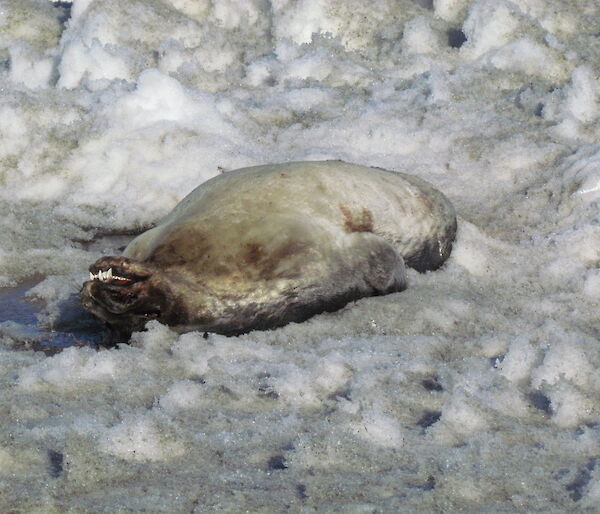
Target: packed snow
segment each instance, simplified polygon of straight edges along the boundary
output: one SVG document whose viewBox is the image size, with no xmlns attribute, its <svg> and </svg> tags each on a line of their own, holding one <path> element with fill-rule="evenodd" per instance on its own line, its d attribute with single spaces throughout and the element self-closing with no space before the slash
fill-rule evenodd
<svg viewBox="0 0 600 514">
<path fill-rule="evenodd" d="M 600 500 L 600 332 L 597 320 L 600 295 L 600 5 L 596 0 L 226 0 L 74 0 L 1 0 L 0 19 L 0 510 L 30 512 L 594 512 Z M 274 330 L 232 337 L 198 333 L 177 334 L 155 321 L 114 350 L 99 347 L 101 326 L 81 309 L 76 296 L 92 262 L 102 255 L 118 253 L 132 236 L 152 226 L 197 185 L 219 173 L 250 165 L 308 159 L 336 159 L 411 173 L 430 181 L 453 201 L 459 215 L 459 232 L 452 256 L 439 271 L 423 274 L 411 271 L 406 292 L 354 302 L 340 311 Z"/>
</svg>

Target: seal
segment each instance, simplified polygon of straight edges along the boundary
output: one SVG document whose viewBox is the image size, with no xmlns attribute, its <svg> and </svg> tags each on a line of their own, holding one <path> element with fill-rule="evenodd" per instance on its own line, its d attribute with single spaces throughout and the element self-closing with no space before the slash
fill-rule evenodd
<svg viewBox="0 0 600 514">
<path fill-rule="evenodd" d="M 157 226 L 138 236 L 126 248 L 122 256 L 104 256 L 90 267 L 90 279 L 84 283 L 81 293 L 82 304 L 105 323 L 121 339 L 142 328 L 148 320 L 155 319 L 180 331 L 196 330 L 232 335 L 278 327 L 291 322 L 301 322 L 318 313 L 334 311 L 359 298 L 402 291 L 406 288 L 405 264 L 421 272 L 438 269 L 450 254 L 456 231 L 456 214 L 448 199 L 427 182 L 407 174 L 335 161 L 310 161 L 258 166 L 231 171 L 210 179 L 191 192 Z"/>
</svg>

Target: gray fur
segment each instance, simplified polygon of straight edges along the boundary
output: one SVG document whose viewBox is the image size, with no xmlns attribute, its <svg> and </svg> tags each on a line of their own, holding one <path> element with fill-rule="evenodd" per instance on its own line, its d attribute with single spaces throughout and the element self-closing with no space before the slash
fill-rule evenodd
<svg viewBox="0 0 600 514">
<path fill-rule="evenodd" d="M 122 334 L 141 329 L 148 319 L 157 319 L 180 330 L 197 330 L 236 334 L 256 329 L 269 329 L 291 322 L 300 322 L 320 312 L 335 310 L 358 298 L 401 291 L 406 288 L 404 263 L 420 271 L 437 269 L 449 257 L 456 230 L 456 217 L 451 203 L 429 184 L 410 175 L 335 161 L 314 161 L 259 166 L 229 172 L 209 180 L 194 190 L 156 227 L 137 237 L 126 249 L 122 257 L 103 257 L 89 269 L 93 273 L 112 268 L 114 273 L 131 278 L 128 283 L 94 280 L 85 282 L 81 299 L 87 308 Z"/>
</svg>

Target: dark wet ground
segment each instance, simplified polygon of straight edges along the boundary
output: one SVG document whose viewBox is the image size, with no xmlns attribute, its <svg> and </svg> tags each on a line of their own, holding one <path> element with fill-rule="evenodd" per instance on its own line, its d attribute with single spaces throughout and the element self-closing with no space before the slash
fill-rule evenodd
<svg viewBox="0 0 600 514">
<path fill-rule="evenodd" d="M 14 287 L 0 288 L 0 323 L 8 321 L 13 321 L 21 324 L 28 325 L 35 324 L 37 320 L 35 316 L 40 310 L 40 308 L 25 300 L 24 296 L 27 291 L 39 283 L 42 280 L 32 280 Z"/>
<path fill-rule="evenodd" d="M 71 346 L 90 346 L 97 347 L 102 344 L 105 335 L 103 324 L 82 308 L 78 295 L 74 294 L 61 304 L 59 318 L 54 322 L 52 327 L 44 327 L 38 323 L 38 315 L 43 314 L 44 304 L 26 297 L 27 292 L 41 282 L 45 277 L 37 276 L 14 287 L 0 287 L 0 340 L 7 337 L 12 340 L 11 347 L 15 349 L 31 349 L 43 351 L 47 354 L 53 354 Z M 81 245 L 87 250 L 107 254 L 120 254 L 126 246 L 136 234 L 100 234 L 91 241 Z"/>
<path fill-rule="evenodd" d="M 77 295 L 72 295 L 60 305 L 60 316 L 50 329 L 39 325 L 37 316 L 43 311 L 43 305 L 26 297 L 26 293 L 42 280 L 34 279 L 25 282 L 15 287 L 0 288 L 0 337 L 7 336 L 16 342 L 10 346 L 16 349 L 31 349 L 53 354 L 71 346 L 97 345 L 102 342 L 103 332 L 102 324 L 82 308 Z"/>
</svg>

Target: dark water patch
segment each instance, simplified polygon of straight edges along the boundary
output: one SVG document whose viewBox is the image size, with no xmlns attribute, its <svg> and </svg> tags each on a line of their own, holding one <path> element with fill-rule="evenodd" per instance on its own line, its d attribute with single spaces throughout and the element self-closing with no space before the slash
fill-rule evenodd
<svg viewBox="0 0 600 514">
<path fill-rule="evenodd" d="M 550 415 L 553 413 L 551 401 L 545 394 L 540 391 L 532 391 L 528 396 L 529 401 L 531 402 L 532 406 Z"/>
<path fill-rule="evenodd" d="M 444 390 L 442 385 L 440 384 L 438 376 L 434 376 L 423 380 L 422 379 L 421 384 L 426 390 L 431 391 L 440 392 Z"/>
<path fill-rule="evenodd" d="M 571 498 L 575 501 L 579 501 L 583 496 L 584 491 L 591 479 L 592 473 L 596 466 L 597 459 L 592 457 L 584 467 L 580 468 L 574 480 L 565 486 L 566 490 L 570 493 Z"/>
<path fill-rule="evenodd" d="M 60 304 L 60 314 L 58 319 L 54 322 L 53 327 L 54 331 L 66 334 L 71 334 L 78 339 L 85 341 L 91 341 L 100 342 L 102 338 L 102 334 L 104 327 L 103 323 L 82 307 L 78 294 L 74 294 Z"/>
<path fill-rule="evenodd" d="M 306 485 L 302 484 L 297 484 L 296 489 L 298 496 L 301 500 L 304 500 L 308 498 Z"/>
<path fill-rule="evenodd" d="M 27 297 L 27 292 L 46 278 L 42 276 L 34 276 L 14 287 L 0 288 L 0 337 L 4 336 L 11 340 L 10 347 L 16 349 L 43 351 L 50 356 L 72 346 L 111 346 L 104 324 L 89 313 L 81 304 L 78 293 L 72 294 L 58 305 L 58 318 L 53 320 L 51 327 L 41 326 L 38 320 L 44 318 L 44 303 Z M 141 230 L 132 231 L 106 232 L 97 233 L 92 240 L 74 240 L 86 251 L 113 255 L 119 254 Z M 70 7 L 71 2 L 57 2 L 64 8 Z"/>
<path fill-rule="evenodd" d="M 64 30 L 65 26 L 67 22 L 71 17 L 72 2 L 68 1 L 55 1 L 53 6 L 59 10 L 58 20 Z"/>
<path fill-rule="evenodd" d="M 492 367 L 497 369 L 501 363 L 502 363 L 505 358 L 505 354 L 500 354 L 489 359 L 490 364 Z"/>
<path fill-rule="evenodd" d="M 268 470 L 284 470 L 288 468 L 285 461 L 285 457 L 282 455 L 276 455 L 269 459 L 267 466 Z"/>
<path fill-rule="evenodd" d="M 461 29 L 457 28 L 451 28 L 447 30 L 447 35 L 448 45 L 453 48 L 459 48 L 467 41 L 467 37 Z"/>
<path fill-rule="evenodd" d="M 48 450 L 49 470 L 50 476 L 54 478 L 58 478 L 63 472 L 64 468 L 63 469 L 64 456 L 63 454 L 54 450 Z"/>
<path fill-rule="evenodd" d="M 425 429 L 426 428 L 436 423 L 440 419 L 441 415 L 441 411 L 435 411 L 425 410 L 420 418 L 417 422 L 417 425 Z"/>
<path fill-rule="evenodd" d="M 42 278 L 33 278 L 14 287 L 0 288 L 0 336 L 7 337 L 14 342 L 10 347 L 28 350 L 42 351 L 48 355 L 57 353 L 68 347 L 75 346 L 96 346 L 102 343 L 103 337 L 103 325 L 82 307 L 77 294 L 73 294 L 59 306 L 59 316 L 51 328 L 39 327 L 38 318 L 43 312 L 43 305 L 39 302 L 33 301 L 26 296 L 28 291 L 41 282 Z"/>
<path fill-rule="evenodd" d="M 6 287 L 0 288 L 0 323 L 8 321 L 12 321 L 24 325 L 32 325 L 37 323 L 36 314 L 40 312 L 41 308 L 25 298 L 25 293 L 42 281 L 41 277 L 39 278 L 33 278 L 14 287 Z"/>
<path fill-rule="evenodd" d="M 534 115 L 538 117 L 542 117 L 543 113 L 544 105 L 543 103 L 539 102 L 534 109 Z"/>
</svg>

